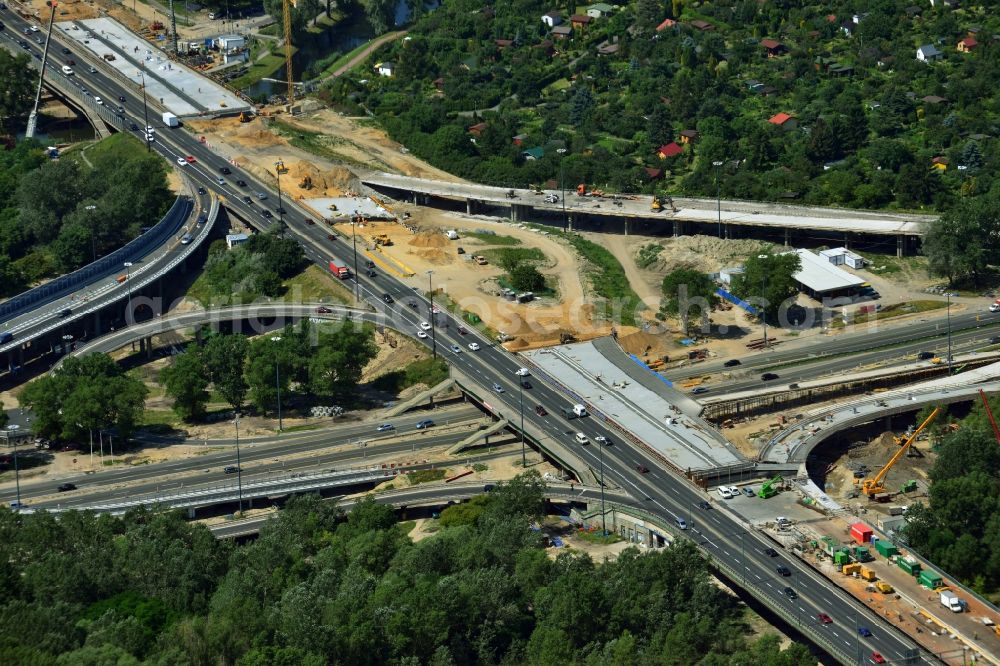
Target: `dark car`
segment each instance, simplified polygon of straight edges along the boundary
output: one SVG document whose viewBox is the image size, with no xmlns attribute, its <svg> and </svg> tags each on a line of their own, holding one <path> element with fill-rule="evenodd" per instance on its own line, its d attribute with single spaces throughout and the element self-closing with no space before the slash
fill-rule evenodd
<svg viewBox="0 0 1000 666">
<path fill-rule="evenodd" d="M 126 102 L 126 100 L 125 96 L 121 96 L 121 94 L 118 98 L 119 102 L 124 103 Z"/>
<path fill-rule="evenodd" d="M 777 573 L 782 576 L 786 577 L 791 575 L 791 570 L 787 566 L 783 565 L 778 565 L 776 568 Z"/>
<path fill-rule="evenodd" d="M 314 220 L 310 218 L 306 218 L 305 221 L 309 226 L 313 226 L 315 225 L 315 221 Z"/>
<path fill-rule="evenodd" d="M 197 192 L 198 194 L 203 196 L 207 194 L 207 190 L 203 187 L 198 187 Z"/>
<path fill-rule="evenodd" d="M 770 557 L 776 557 L 778 556 L 778 552 L 774 549 L 770 547 L 766 548 L 765 548 L 763 552 Z"/>
<path fill-rule="evenodd" d="M 786 587 L 784 590 L 784 595 L 790 599 L 797 599 L 798 597 L 797 593 L 790 587 Z"/>
<path fill-rule="evenodd" d="M 649 472 L 649 468 L 641 464 L 640 464 L 636 466 L 636 470 L 640 473 L 645 474 Z"/>
<path fill-rule="evenodd" d="M 533 385 L 526 379 L 521 379 L 520 381 L 520 385 L 523 389 L 528 390 L 532 389 Z"/>
<path fill-rule="evenodd" d="M 367 271 L 366 272 L 368 277 L 373 278 L 377 276 L 377 273 L 373 270 L 369 270 Z"/>
<path fill-rule="evenodd" d="M 390 294 L 386 293 L 382 295 L 382 299 L 385 303 L 389 304 L 394 302 L 393 298 Z"/>
<path fill-rule="evenodd" d="M 65 492 L 75 490 L 78 488 L 75 484 L 66 482 L 62 484 L 57 487 L 57 492 Z"/>
<path fill-rule="evenodd" d="M 134 123 L 130 123 L 129 126 L 130 131 L 138 131 L 139 129 L 138 125 Z M 204 194 L 204 188 L 199 188 L 199 194 Z"/>
<path fill-rule="evenodd" d="M 263 209 L 261 214 L 266 218 L 270 219 L 274 217 L 270 210 L 264 209 Z"/>
<path fill-rule="evenodd" d="M 70 54 L 71 52 L 69 48 L 63 47 L 61 51 L 62 51 L 63 54 Z"/>
<path fill-rule="evenodd" d="M 68 308 L 64 308 L 59 312 L 59 316 L 63 318 L 67 317 L 72 314 L 72 309 Z"/>
<path fill-rule="evenodd" d="M 230 175 L 232 172 L 230 168 L 225 166 L 218 169 L 221 173 L 226 175 Z"/>
<path fill-rule="evenodd" d="M 770 381 L 775 380 L 780 378 L 776 373 L 772 373 L 768 372 L 770 373 L 765 373 L 761 375 L 761 381 Z"/>
<path fill-rule="evenodd" d="M 537 416 L 546 416 L 548 413 L 546 409 L 541 405 L 536 405 L 534 409 Z"/>
<path fill-rule="evenodd" d="M 235 183 L 240 187 L 247 187 L 247 183 L 245 180 L 239 179 Z"/>
<path fill-rule="evenodd" d="M 320 314 L 329 314 L 333 312 L 329 307 L 323 306 L 319 306 L 321 307 L 317 307 L 316 312 Z"/>
<path fill-rule="evenodd" d="M 699 508 L 706 509 L 706 510 L 711 508 L 711 506 L 709 502 L 703 500 L 698 503 Z"/>
<path fill-rule="evenodd" d="M 235 465 L 230 465 L 225 467 L 224 468 L 223 470 L 225 474 L 236 473 L 240 471 L 239 467 Z"/>
<path fill-rule="evenodd" d="M 859 626 L 857 630 L 858 634 L 863 637 L 871 637 L 872 633 L 870 629 L 866 626 Z"/>
<path fill-rule="evenodd" d="M 415 427 L 419 430 L 426 429 L 434 425 L 434 421 L 429 419 L 425 419 L 417 423 Z"/>
<path fill-rule="evenodd" d="M 287 214 L 287 210 L 282 207 L 277 207 L 275 210 L 276 213 L 283 215 Z"/>
<path fill-rule="evenodd" d="M 922 351 L 917 354 L 918 360 L 928 360 L 934 358 L 934 353 L 927 351 Z"/>
<path fill-rule="evenodd" d="M 741 365 L 741 361 L 738 359 L 729 359 L 731 360 L 727 360 L 724 364 L 724 367 L 733 367 Z"/>
<path fill-rule="evenodd" d="M 710 388 L 704 387 L 696 387 L 696 388 L 692 390 L 692 394 L 703 394 L 708 392 Z"/>
<path fill-rule="evenodd" d="M 252 205 L 253 201 L 249 196 L 245 196 L 241 198 L 243 202 L 248 205 Z"/>
<path fill-rule="evenodd" d="M 463 326 L 459 326 L 457 330 L 458 330 L 458 333 L 462 335 L 466 335 L 469 331 Z"/>
<path fill-rule="evenodd" d="M 990 344 L 1000 344 L 1000 336 L 994 336 L 989 339 Z"/>
</svg>

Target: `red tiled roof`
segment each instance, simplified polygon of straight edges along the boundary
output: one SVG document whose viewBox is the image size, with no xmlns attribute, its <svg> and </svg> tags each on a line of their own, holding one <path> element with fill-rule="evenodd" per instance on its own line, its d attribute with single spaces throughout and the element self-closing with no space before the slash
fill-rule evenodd
<svg viewBox="0 0 1000 666">
<path fill-rule="evenodd" d="M 669 143 L 661 146 L 658 151 L 659 154 L 665 157 L 672 157 L 682 153 L 683 149 L 681 146 L 674 142 Z"/>
<path fill-rule="evenodd" d="M 775 40 L 769 39 L 764 39 L 759 43 L 765 48 L 771 50 L 776 49 L 782 47 L 781 43 Z"/>
<path fill-rule="evenodd" d="M 786 122 L 792 118 L 790 115 L 782 112 L 777 114 L 770 118 L 768 122 L 772 124 L 778 125 L 782 125 Z"/>
</svg>

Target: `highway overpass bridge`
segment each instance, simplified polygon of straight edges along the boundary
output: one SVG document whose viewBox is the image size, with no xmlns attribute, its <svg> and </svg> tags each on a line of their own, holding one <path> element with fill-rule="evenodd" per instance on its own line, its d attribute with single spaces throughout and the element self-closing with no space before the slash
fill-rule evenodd
<svg viewBox="0 0 1000 666">
<path fill-rule="evenodd" d="M 467 214 L 509 215 L 510 220 L 544 222 L 572 230 L 601 231 L 613 233 L 680 236 L 690 234 L 716 235 L 728 238 L 761 237 L 786 245 L 812 244 L 843 245 L 854 248 L 894 249 L 898 256 L 916 252 L 925 224 L 935 216 L 799 206 L 747 201 L 676 198 L 660 212 L 651 211 L 651 197 L 646 195 L 607 196 L 599 198 L 577 196 L 571 186 L 569 191 L 557 189 L 536 193 L 529 189 L 495 187 L 465 182 L 449 182 L 371 171 L 359 178 L 364 185 L 413 204 L 463 207 Z"/>
</svg>

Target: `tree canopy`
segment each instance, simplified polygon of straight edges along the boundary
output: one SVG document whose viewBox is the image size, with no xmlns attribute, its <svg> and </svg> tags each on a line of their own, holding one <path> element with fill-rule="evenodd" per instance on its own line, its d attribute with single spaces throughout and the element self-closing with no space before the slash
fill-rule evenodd
<svg viewBox="0 0 1000 666">
<path fill-rule="evenodd" d="M 767 319 L 775 320 L 783 307 L 787 307 L 799 292 L 799 287 L 793 276 L 801 267 L 801 258 L 795 253 L 789 252 L 780 254 L 766 254 L 750 256 L 745 263 L 744 272 L 733 276 L 732 289 L 733 293 L 743 299 L 751 302 L 762 311 Z"/>
<path fill-rule="evenodd" d="M 664 277 L 661 288 L 664 296 L 663 311 L 669 314 L 680 318 L 683 332 L 687 334 L 690 318 L 706 318 L 719 300 L 716 294 L 717 285 L 707 274 L 684 268 L 674 270 Z"/>
</svg>

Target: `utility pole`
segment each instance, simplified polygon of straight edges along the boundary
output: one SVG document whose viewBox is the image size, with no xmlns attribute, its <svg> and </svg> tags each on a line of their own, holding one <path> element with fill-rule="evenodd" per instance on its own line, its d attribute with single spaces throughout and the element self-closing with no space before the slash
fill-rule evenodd
<svg viewBox="0 0 1000 666">
<path fill-rule="evenodd" d="M 430 318 L 432 337 L 432 355 L 435 359 L 437 356 L 436 339 L 436 320 L 434 310 L 432 278 L 434 270 L 428 270 L 427 272 L 429 284 Z"/>
<path fill-rule="evenodd" d="M 279 231 L 282 237 L 284 236 L 285 225 L 283 217 L 284 213 L 280 184 L 280 175 L 287 172 L 282 160 L 277 160 L 274 164 L 276 171 L 276 179 L 279 208 L 278 206 L 279 220 Z"/>
<path fill-rule="evenodd" d="M 29 116 L 25 133 L 25 138 L 34 138 L 37 127 L 37 114 L 43 85 L 48 52 L 50 43 L 55 11 L 58 3 L 54 1 L 47 2 L 51 9 L 49 23 L 42 55 L 39 78 L 34 104 Z"/>
<path fill-rule="evenodd" d="M 141 84 L 143 96 L 143 109 L 145 126 L 143 130 L 143 133 L 147 149 L 147 152 L 151 152 L 151 137 L 149 130 L 148 110 L 146 88 L 144 77 L 144 70 L 140 70 L 139 73 L 142 82 Z"/>
<path fill-rule="evenodd" d="M 564 226 L 563 230 L 565 233 L 568 229 L 568 219 L 566 211 L 566 199 L 564 179 L 564 171 L 563 158 L 568 149 L 564 148 L 560 148 L 556 150 L 560 157 L 560 185 L 562 201 L 563 220 Z"/>
<path fill-rule="evenodd" d="M 769 348 L 769 344 L 767 336 L 766 307 L 765 297 L 766 291 L 766 276 L 767 278 L 766 266 L 762 264 L 761 269 L 762 290 L 761 297 L 761 316 L 763 324 L 764 348 Z M 769 255 L 758 255 L 758 259 L 765 260 L 765 261 L 769 259 Z"/>
<path fill-rule="evenodd" d="M 604 458 L 603 453 L 604 445 L 604 441 L 596 441 L 599 447 L 600 457 L 600 475 L 601 497 L 602 534 L 606 539 L 607 535 L 606 523 L 605 500 L 604 464 Z"/>
<path fill-rule="evenodd" d="M 360 285 L 358 271 L 358 263 L 356 237 L 356 232 L 358 221 L 361 219 L 356 210 L 355 214 L 352 218 L 352 233 L 353 255 L 354 280 L 355 282 L 355 295 L 356 301 L 360 301 Z"/>
<path fill-rule="evenodd" d="M 238 494 L 238 500 L 239 514 L 242 515 L 242 473 L 239 444 L 239 420 L 240 416 L 238 412 L 237 412 L 234 419 L 237 462 Z"/>
<path fill-rule="evenodd" d="M 719 170 L 723 163 L 722 161 L 713 161 L 713 165 L 716 169 L 717 200 L 718 230 L 718 237 L 721 239 L 723 235 L 722 233 L 721 216 L 721 185 L 719 175 Z"/>
<path fill-rule="evenodd" d="M 526 454 L 525 447 L 524 424 L 523 395 L 523 386 L 524 378 L 520 376 L 518 380 L 519 386 L 519 400 L 520 422 L 520 432 L 522 461 L 522 470 L 526 469 Z"/>
<path fill-rule="evenodd" d="M 275 356 L 276 389 L 277 393 L 278 432 L 281 433 L 283 430 L 281 406 L 280 372 L 280 347 Z M 279 343 L 282 341 L 282 336 L 276 336 L 271 338 L 272 342 Z"/>
<path fill-rule="evenodd" d="M 131 304 L 130 269 L 133 265 L 133 262 L 124 262 L 124 266 L 126 269 L 126 281 L 128 296 L 128 303 L 125 318 L 126 326 L 130 325 L 130 318 L 133 318 Z"/>
</svg>

